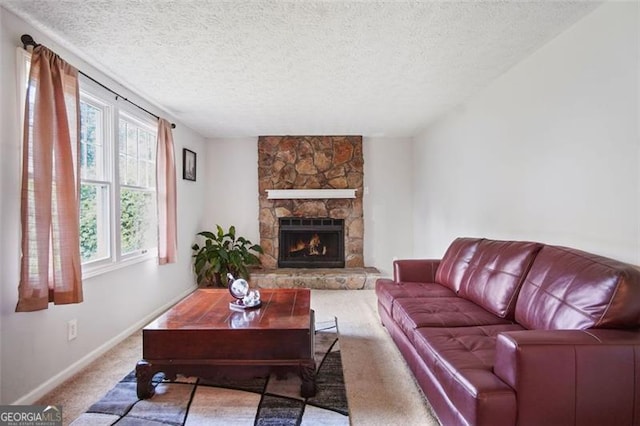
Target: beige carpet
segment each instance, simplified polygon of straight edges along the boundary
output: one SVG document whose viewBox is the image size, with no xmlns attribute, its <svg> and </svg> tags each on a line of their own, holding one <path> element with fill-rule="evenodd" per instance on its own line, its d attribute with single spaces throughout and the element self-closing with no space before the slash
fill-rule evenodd
<svg viewBox="0 0 640 426">
<path fill-rule="evenodd" d="M 415 383 L 407 366 L 385 329 L 381 326 L 377 312 L 374 290 L 312 290 L 312 308 L 316 311 L 317 321 L 325 321 L 337 317 L 339 323 L 340 343 L 351 421 L 352 425 L 439 425 L 423 395 Z M 95 364 L 63 384 L 36 403 L 40 405 L 50 405 L 59 404 L 63 406 L 64 425 L 67 425 L 87 410 L 89 406 L 100 398 L 134 368 L 136 363 L 141 357 L 141 332 L 136 332 L 106 354 Z"/>
</svg>

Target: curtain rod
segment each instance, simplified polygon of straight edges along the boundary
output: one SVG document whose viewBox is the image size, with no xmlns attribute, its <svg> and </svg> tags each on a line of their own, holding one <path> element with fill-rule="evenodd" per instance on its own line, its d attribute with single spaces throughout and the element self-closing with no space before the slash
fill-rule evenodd
<svg viewBox="0 0 640 426">
<path fill-rule="evenodd" d="M 143 111 L 159 120 L 160 117 L 123 96 L 96 80 L 94 78 L 79 70 L 78 71 L 79 73 L 113 94 L 118 98 L 120 98 Z M 21 41 L 23 44 L 23 48 L 26 50 L 28 46 L 36 47 L 40 45 L 35 42 L 32 36 L 28 34 L 23 34 L 21 37 Z M 171 127 L 174 128 L 176 127 L 175 123 L 171 123 Z"/>
</svg>

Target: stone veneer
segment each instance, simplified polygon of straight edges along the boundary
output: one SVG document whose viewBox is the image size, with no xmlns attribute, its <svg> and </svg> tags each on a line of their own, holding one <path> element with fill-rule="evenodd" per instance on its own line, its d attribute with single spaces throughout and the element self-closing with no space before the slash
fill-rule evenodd
<svg viewBox="0 0 640 426">
<path fill-rule="evenodd" d="M 283 268 L 267 270 L 257 270 L 251 273 L 251 285 L 260 288 L 306 288 L 332 290 L 348 290 L 375 289 L 375 281 L 382 276 L 376 268 L 370 267 L 365 268 Z"/>
<path fill-rule="evenodd" d="M 261 136 L 258 140 L 258 159 L 260 243 L 265 253 L 261 256 L 262 266 L 267 269 L 277 269 L 278 248 L 278 218 L 283 217 L 325 217 L 345 220 L 345 268 L 360 268 L 364 267 L 363 248 L 364 227 L 363 218 L 363 157 L 361 136 Z M 266 189 L 356 189 L 356 199 L 317 199 L 271 200 L 267 198 Z"/>
</svg>

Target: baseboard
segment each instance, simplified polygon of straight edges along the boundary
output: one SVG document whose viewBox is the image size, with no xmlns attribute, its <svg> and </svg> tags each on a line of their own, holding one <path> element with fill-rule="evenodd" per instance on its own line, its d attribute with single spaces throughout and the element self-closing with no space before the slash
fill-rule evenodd
<svg viewBox="0 0 640 426">
<path fill-rule="evenodd" d="M 27 394 L 13 402 L 12 405 L 29 405 L 34 403 L 65 381 L 82 370 L 133 333 L 147 324 L 187 295 L 195 290 L 195 286 L 185 291 L 128 328 L 86 355 Z"/>
</svg>

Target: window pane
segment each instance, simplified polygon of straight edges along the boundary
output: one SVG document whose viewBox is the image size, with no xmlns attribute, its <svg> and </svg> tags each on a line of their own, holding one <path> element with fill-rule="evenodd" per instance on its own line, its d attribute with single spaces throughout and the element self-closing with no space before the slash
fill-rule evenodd
<svg viewBox="0 0 640 426">
<path fill-rule="evenodd" d="M 149 142 L 148 146 L 149 152 L 149 158 L 155 165 L 156 153 L 156 149 L 157 145 L 156 136 L 155 134 L 149 134 Z"/>
<path fill-rule="evenodd" d="M 109 256 L 109 216 L 108 212 L 109 188 L 107 184 L 92 184 L 82 183 L 80 190 L 80 247 L 82 262 L 86 262 L 110 257 Z"/>
<path fill-rule="evenodd" d="M 80 133 L 81 155 L 80 159 L 81 171 L 81 177 L 84 179 L 104 179 L 104 145 L 102 128 L 103 124 L 103 111 L 99 108 L 84 101 L 80 101 L 81 126 Z"/>
<path fill-rule="evenodd" d="M 146 180 L 147 172 L 147 166 L 145 162 L 143 161 L 139 161 L 138 166 L 139 175 L 138 182 L 138 186 L 147 187 L 149 186 Z"/>
<path fill-rule="evenodd" d="M 146 127 L 121 117 L 120 122 L 120 127 L 119 152 L 121 153 L 120 164 L 120 182 L 125 185 L 151 189 L 155 187 L 155 165 L 156 135 Z M 153 179 L 148 178 L 153 175 Z M 125 154 L 126 158 L 122 157 Z"/>
<path fill-rule="evenodd" d="M 85 167 L 85 177 L 90 178 L 97 178 L 96 167 L 96 146 L 92 144 L 85 144 L 86 149 L 85 151 L 86 155 L 84 167 Z"/>
<path fill-rule="evenodd" d="M 125 184 L 130 185 L 139 186 L 138 181 L 138 176 L 137 163 L 136 158 L 131 156 L 126 156 L 126 162 L 127 166 Z"/>
<path fill-rule="evenodd" d="M 83 140 L 82 135 L 81 136 L 80 151 L 80 155 L 79 162 L 80 160 L 81 171 L 84 172 L 86 163 L 87 147 Z"/>
<path fill-rule="evenodd" d="M 157 233 L 156 204 L 155 193 L 148 191 L 139 190 L 127 188 L 121 188 L 121 248 L 122 254 L 129 254 L 140 251 L 148 250 L 157 246 Z"/>
<path fill-rule="evenodd" d="M 119 125 L 119 152 L 122 154 L 126 153 L 126 145 L 122 142 L 126 140 L 127 128 L 127 123 L 124 121 L 120 120 Z"/>
<path fill-rule="evenodd" d="M 127 146 L 126 150 L 128 156 L 137 157 L 137 135 L 136 128 L 132 126 L 128 125 L 127 128 Z"/>
<path fill-rule="evenodd" d="M 147 182 L 149 187 L 155 187 L 156 185 L 156 176 L 155 163 L 153 162 L 149 162 L 149 165 L 147 169 Z"/>
<path fill-rule="evenodd" d="M 138 142 L 138 146 L 139 158 L 142 159 L 147 159 L 148 157 L 147 137 L 146 132 L 144 132 L 140 129 L 139 128 Z"/>
</svg>

